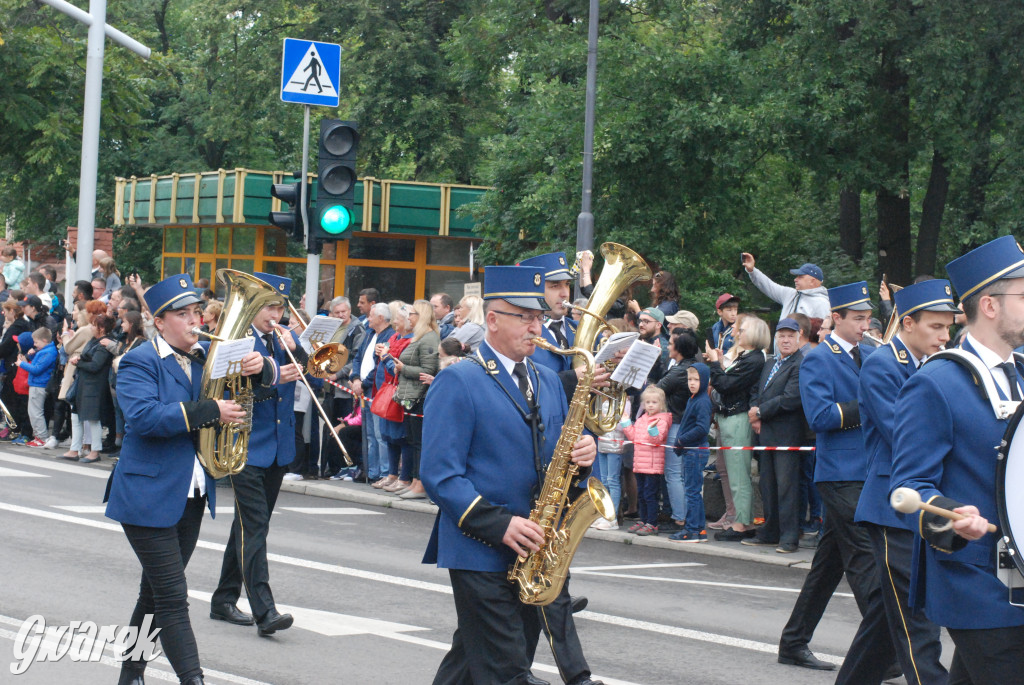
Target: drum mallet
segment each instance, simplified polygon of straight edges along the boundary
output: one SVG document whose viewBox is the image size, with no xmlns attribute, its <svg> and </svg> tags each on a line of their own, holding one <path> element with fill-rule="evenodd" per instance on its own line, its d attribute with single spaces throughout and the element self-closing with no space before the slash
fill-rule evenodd
<svg viewBox="0 0 1024 685">
<path fill-rule="evenodd" d="M 902 513 L 911 514 L 921 510 L 955 521 L 967 518 L 965 515 L 927 503 L 923 502 L 919 492 L 910 488 L 898 488 L 891 493 L 890 503 L 893 509 Z M 987 530 L 991 533 L 996 533 L 997 527 L 989 522 Z"/>
</svg>

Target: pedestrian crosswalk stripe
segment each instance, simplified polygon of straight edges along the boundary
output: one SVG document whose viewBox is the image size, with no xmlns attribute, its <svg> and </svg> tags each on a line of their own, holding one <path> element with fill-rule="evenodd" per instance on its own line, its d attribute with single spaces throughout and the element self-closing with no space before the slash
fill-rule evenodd
<svg viewBox="0 0 1024 685">
<path fill-rule="evenodd" d="M 0 477 L 18 477 L 41 478 L 50 477 L 43 474 L 39 474 L 31 472 L 0 467 Z"/>
<path fill-rule="evenodd" d="M 373 511 L 351 507 L 279 507 L 283 510 L 298 513 L 317 515 L 385 515 L 384 512 Z"/>
</svg>

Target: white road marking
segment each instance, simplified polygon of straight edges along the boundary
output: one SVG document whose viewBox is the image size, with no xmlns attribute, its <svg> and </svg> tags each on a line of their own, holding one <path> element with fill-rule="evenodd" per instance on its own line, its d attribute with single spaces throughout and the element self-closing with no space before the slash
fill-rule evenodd
<svg viewBox="0 0 1024 685">
<path fill-rule="evenodd" d="M 635 569 L 663 568 L 678 567 L 691 567 L 706 566 L 706 564 L 695 562 L 680 562 L 676 563 L 659 563 L 605 566 L 575 567 L 571 569 L 572 573 L 585 573 L 593 571 L 620 570 Z"/>
<path fill-rule="evenodd" d="M 241 676 L 215 670 L 203 667 L 204 678 L 208 680 L 215 679 L 239 685 L 271 685 L 271 684 Z M 155 663 L 170 669 L 170 665 L 165 657 L 161 656 L 150 662 L 146 672 L 146 678 L 177 683 L 180 679 L 172 672 L 153 667 Z M 120 669 L 122 663 L 116 658 L 117 654 L 114 645 L 107 644 L 104 651 L 115 656 L 113 657 L 104 655 L 100 657 L 100 663 Z M 20 629 L 24 622 L 12 617 L 0 615 L 0 624 L 5 624 Z M 81 648 L 82 652 L 91 651 L 93 642 L 86 634 L 80 634 L 72 644 L 79 642 L 84 645 L 89 645 L 87 649 Z M 43 639 L 43 644 L 55 644 L 57 639 L 52 627 L 48 627 Z M 17 637 L 18 632 L 0 628 L 0 637 L 14 641 Z M 37 665 L 33 667 L 39 670 L 43 667 Z"/>
<path fill-rule="evenodd" d="M 305 514 L 320 515 L 385 515 L 384 512 L 371 511 L 352 507 L 280 507 L 279 509 L 287 511 Z"/>
<path fill-rule="evenodd" d="M 643 580 L 718 587 L 740 589 L 747 589 L 799 594 L 800 589 L 748 584 L 733 583 L 676 578 L 605 572 L 601 571 L 583 571 L 583 575 L 636 580 Z M 833 592 L 834 597 L 854 598 L 853 593 Z M 580 573 L 575 569 L 570 569 L 574 573 Z"/>
<path fill-rule="evenodd" d="M 50 505 L 54 508 L 81 514 L 104 514 L 106 510 L 106 505 Z M 234 506 L 227 506 L 225 507 L 215 507 L 217 515 L 233 515 L 234 511 Z"/>
<path fill-rule="evenodd" d="M 777 653 L 778 645 L 758 642 L 730 636 L 587 611 L 573 615 L 579 619 L 590 620 L 653 633 L 670 635 L 698 641 L 736 647 L 764 653 Z M 452 594 L 451 586 L 357 569 L 276 554 L 267 554 L 269 561 L 341 575 L 444 594 Z M 77 517 L 0 502 L 0 510 L 23 514 L 106 530 L 122 532 L 119 525 Z M 222 552 L 226 545 L 199 540 L 196 547 Z M 817 656 L 823 660 L 838 664 L 842 662 L 842 657 L 815 652 Z M 409 642 L 421 639 L 406 635 L 394 638 Z M 745 586 L 754 589 L 765 589 L 764 586 Z M 602 677 L 608 683 L 613 683 L 610 679 Z M 613 681 L 622 685 L 626 681 Z M 706 581 L 701 584 L 718 584 Z M 646 576 L 636 576 L 645 579 L 651 578 Z"/>
<path fill-rule="evenodd" d="M 110 475 L 110 471 L 86 468 L 81 466 L 75 466 L 69 463 L 52 462 L 34 458 L 0 452 L 0 461 L 44 469 L 64 472 L 107 480 Z"/>
<path fill-rule="evenodd" d="M 2 467 L 0 467 L 0 477 L 17 477 L 40 478 L 45 478 L 50 476 L 41 474 Z"/>
</svg>

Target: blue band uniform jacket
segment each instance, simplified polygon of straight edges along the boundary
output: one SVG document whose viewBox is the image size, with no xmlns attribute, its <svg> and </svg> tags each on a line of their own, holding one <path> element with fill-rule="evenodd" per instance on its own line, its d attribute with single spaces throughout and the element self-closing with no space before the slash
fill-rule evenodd
<svg viewBox="0 0 1024 685">
<path fill-rule="evenodd" d="M 529 358 L 536 364 L 544 366 L 558 373 L 572 369 L 573 357 L 554 353 L 537 347 Z M 568 331 L 566 335 L 569 347 L 575 346 L 576 324 L 568 315 L 563 319 L 563 332 Z M 542 325 L 541 337 L 555 347 L 560 347 L 560 344 L 549 328 L 547 324 Z"/>
<path fill-rule="evenodd" d="M 215 421 L 219 421 L 219 410 L 213 401 L 201 402 L 202 363 L 192 360 L 190 381 L 176 359 L 169 345 L 159 337 L 128 352 L 121 360 L 118 372 L 118 401 L 125 416 L 125 433 L 119 460 L 111 476 L 106 511 L 106 517 L 130 525 L 164 528 L 176 525 L 183 514 L 192 481 L 196 452 L 191 431 Z M 211 517 L 215 511 L 215 483 L 206 473 L 206 490 Z M 202 343 L 205 351 L 209 343 Z"/>
<path fill-rule="evenodd" d="M 296 381 L 281 384 L 279 372 L 281 366 L 292 363 L 275 332 L 273 361 L 276 371 L 270 388 L 254 387 L 254 399 L 252 429 L 250 436 L 247 464 L 265 468 L 275 464 L 286 466 L 295 459 L 295 432 L 294 399 Z M 254 350 L 265 357 L 270 356 L 261 334 L 254 328 L 249 329 L 255 337 Z M 300 364 L 305 364 L 307 356 L 298 343 L 298 337 L 292 332 L 288 332 L 296 342 L 296 349 L 293 353 Z"/>
<path fill-rule="evenodd" d="M 968 370 L 953 360 L 938 359 L 924 364 L 905 384 L 897 400 L 891 488 L 906 487 L 919 491 L 922 500 L 951 509 L 966 503 L 977 507 L 981 515 L 990 521 L 998 521 L 995 493 L 997 449 L 1008 423 L 995 417 L 990 402 L 982 396 Z M 929 524 L 935 523 L 922 513 L 913 517 L 918 533 L 928 542 L 914 551 L 911 605 L 924 608 L 928 617 L 937 624 L 954 629 L 990 629 L 1024 625 L 1024 608 L 1011 605 L 1007 588 L 996 578 L 996 547 L 998 532 L 970 542 L 949 531 L 937 532 Z M 962 349 L 976 355 L 966 338 Z M 1014 592 L 1014 602 L 1022 602 L 1021 592 Z M 1018 375 L 1024 371 L 1017 363 Z"/>
<path fill-rule="evenodd" d="M 800 390 L 804 413 L 810 427 L 816 434 L 816 447 L 815 482 L 862 481 L 866 478 L 866 460 L 858 407 L 859 369 L 855 361 L 839 344 L 832 335 L 807 354 L 802 363 L 800 373 Z M 862 364 L 868 358 L 869 348 L 861 346 Z"/>
<path fill-rule="evenodd" d="M 917 370 L 909 349 L 895 336 L 888 345 L 879 347 L 862 365 L 859 390 L 859 407 L 863 425 L 864 441 L 867 454 L 867 471 L 864 485 L 855 514 L 855 522 L 865 521 L 888 527 L 916 530 L 916 516 L 911 523 L 892 508 L 889 501 L 892 454 L 896 413 L 896 399 L 902 387 Z"/>
<path fill-rule="evenodd" d="M 533 454 L 533 440 L 530 426 L 521 416 L 529 410 L 514 378 L 503 367 L 485 341 L 477 352 L 480 364 L 467 360 L 444 369 L 436 377 L 425 397 L 421 478 L 429 497 L 441 508 L 422 562 L 445 568 L 490 572 L 505 572 L 516 556 L 501 540 L 513 515 L 529 517 L 538 483 Z M 545 430 L 540 452 L 544 466 L 550 461 L 568 408 L 562 385 L 553 371 L 540 365 L 527 363 L 528 373 L 538 401 Z"/>
</svg>

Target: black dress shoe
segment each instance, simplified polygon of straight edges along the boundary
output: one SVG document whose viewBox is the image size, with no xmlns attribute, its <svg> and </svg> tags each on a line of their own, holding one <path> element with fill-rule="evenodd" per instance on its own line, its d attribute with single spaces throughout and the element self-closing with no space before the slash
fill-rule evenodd
<svg viewBox="0 0 1024 685">
<path fill-rule="evenodd" d="M 542 680 L 533 675 L 532 672 L 527 674 L 526 681 L 527 685 L 550 685 L 549 681 Z"/>
<path fill-rule="evenodd" d="M 750 529 L 743 531 L 738 531 L 733 529 L 729 529 L 716 533 L 714 537 L 716 541 L 728 541 L 737 542 L 752 538 L 756 535 L 756 530 Z"/>
<path fill-rule="evenodd" d="M 778 662 L 782 664 L 792 665 L 816 670 L 831 671 L 836 669 L 835 665 L 818 659 L 806 646 L 802 648 L 792 651 L 785 652 L 780 650 L 778 657 Z"/>
<path fill-rule="evenodd" d="M 144 673 L 146 666 L 146 662 L 137 663 L 137 662 L 126 661 L 122 662 L 121 671 L 119 676 L 118 685 L 144 685 Z"/>
<path fill-rule="evenodd" d="M 202 676 L 194 676 L 185 681 L 182 681 L 182 685 L 204 685 L 204 680 Z"/>
<path fill-rule="evenodd" d="M 293 617 L 289 614 L 279 614 L 276 609 L 271 609 L 258 623 L 258 634 L 261 636 L 268 636 L 273 634 L 278 630 L 283 630 L 292 626 L 293 622 Z"/>
<path fill-rule="evenodd" d="M 575 597 L 570 597 L 571 611 L 574 614 L 582 611 L 588 606 L 588 598 L 584 596 L 579 596 Z"/>
<path fill-rule="evenodd" d="M 594 680 L 588 675 L 572 681 L 570 685 L 604 685 L 603 681 Z"/>
<path fill-rule="evenodd" d="M 227 622 L 237 625 L 252 625 L 254 622 L 254 617 L 239 610 L 234 604 L 223 603 L 221 604 L 211 604 L 210 614 L 210 618 Z"/>
</svg>

